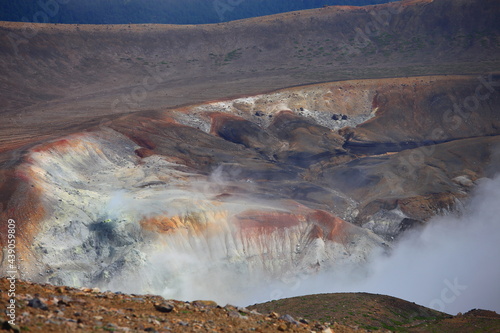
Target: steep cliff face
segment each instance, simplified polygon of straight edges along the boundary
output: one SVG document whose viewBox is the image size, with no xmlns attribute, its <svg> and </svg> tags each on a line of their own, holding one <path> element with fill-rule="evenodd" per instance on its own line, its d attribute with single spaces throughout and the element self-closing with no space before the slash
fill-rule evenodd
<svg viewBox="0 0 500 333">
<path fill-rule="evenodd" d="M 2 219 L 14 218 L 18 223 L 19 248 L 23 261 L 19 262 L 24 277 L 38 281 L 77 286 L 91 285 L 137 292 L 151 292 L 184 298 L 202 294 L 216 299 L 219 290 L 229 288 L 236 299 L 239 293 L 251 292 L 252 282 L 288 279 L 292 276 L 341 269 L 346 265 L 363 265 L 374 252 L 387 250 L 391 241 L 407 229 L 425 223 L 431 216 L 450 209 L 467 194 L 478 178 L 489 175 L 488 167 L 500 142 L 498 119 L 499 98 L 495 87 L 490 91 L 484 82 L 495 83 L 498 77 L 427 77 L 336 82 L 281 90 L 273 93 L 159 111 L 142 112 L 103 122 L 97 127 L 34 146 L 25 153 L 18 164 L 4 171 Z M 455 129 L 449 124 L 461 119 L 458 112 L 444 119 L 449 103 L 478 90 L 483 95 L 489 90 L 488 98 L 481 98 L 474 113 Z M 427 139 L 436 130 L 449 139 Z M 212 289 L 206 287 L 206 281 L 216 281 Z"/>
</svg>

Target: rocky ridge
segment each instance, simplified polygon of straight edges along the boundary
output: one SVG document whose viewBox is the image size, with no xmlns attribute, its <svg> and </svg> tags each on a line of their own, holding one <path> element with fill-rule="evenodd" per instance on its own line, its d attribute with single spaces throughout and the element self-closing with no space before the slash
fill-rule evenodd
<svg viewBox="0 0 500 333">
<path fill-rule="evenodd" d="M 134 295 L 100 291 L 96 288 L 83 288 L 77 289 L 60 286 L 42 285 L 21 281 L 16 281 L 16 316 L 15 325 L 9 325 L 9 318 L 2 314 L 0 330 L 19 332 L 28 330 L 32 332 L 207 332 L 235 332 L 242 331 L 265 332 L 346 332 L 366 332 L 368 331 L 334 323 L 327 323 L 299 318 L 295 319 L 290 315 L 273 312 L 261 314 L 254 310 L 230 305 L 221 306 L 214 302 L 200 300 L 189 302 L 169 300 L 153 295 Z M 0 288 L 2 292 L 1 304 L 6 306 L 9 300 L 3 291 L 9 288 L 9 281 L 2 278 Z"/>
<path fill-rule="evenodd" d="M 152 332 L 237 332 L 241 331 L 260 332 L 319 332 L 323 333 L 382 332 L 402 331 L 420 333 L 437 331 L 442 332 L 497 332 L 500 325 L 500 316 L 494 312 L 475 309 L 463 314 L 452 316 L 432 310 L 392 297 L 362 293 L 313 295 L 287 299 L 245 307 L 238 307 L 230 305 L 221 306 L 212 301 L 201 300 L 189 302 L 166 299 L 153 295 L 134 295 L 117 292 L 103 292 L 95 288 L 74 288 L 32 283 L 24 281 L 16 281 L 16 316 L 14 325 L 9 324 L 10 318 L 3 313 L 0 319 L 0 330 L 7 332 Z M 7 306 L 9 299 L 6 292 L 12 284 L 3 277 L 0 281 L 1 299 L 1 306 Z"/>
</svg>

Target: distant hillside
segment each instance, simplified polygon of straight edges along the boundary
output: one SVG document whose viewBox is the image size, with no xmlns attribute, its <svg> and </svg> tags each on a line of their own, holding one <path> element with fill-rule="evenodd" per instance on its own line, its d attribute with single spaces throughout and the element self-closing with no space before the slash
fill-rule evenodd
<svg viewBox="0 0 500 333">
<path fill-rule="evenodd" d="M 276 0 L 217 0 L 213 1 L 201 0 L 151 0 L 147 1 L 139 0 L 97 0 L 79 1 L 55 0 L 39 1 L 35 0 L 17 1 L 2 0 L 0 4 L 0 20 L 7 21 L 24 21 L 42 23 L 89 24 L 117 24 L 140 23 L 187 24 L 202 24 L 228 21 L 292 11 L 317 8 L 327 5 L 339 5 L 362 6 L 391 2 L 396 0 L 290 0 L 286 1 Z"/>
</svg>

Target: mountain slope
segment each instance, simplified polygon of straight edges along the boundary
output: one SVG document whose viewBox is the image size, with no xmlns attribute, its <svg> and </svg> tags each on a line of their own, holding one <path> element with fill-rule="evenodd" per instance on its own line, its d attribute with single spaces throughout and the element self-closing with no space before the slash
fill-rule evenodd
<svg viewBox="0 0 500 333">
<path fill-rule="evenodd" d="M 0 26 L 0 102 L 3 119 L 0 130 L 4 133 L 1 150 L 24 146 L 38 137 L 52 137 L 70 132 L 73 125 L 83 127 L 98 123 L 103 116 L 112 117 L 127 112 L 163 108 L 245 94 L 253 94 L 278 88 L 315 82 L 348 79 L 405 76 L 409 75 L 483 73 L 498 70 L 499 34 L 500 28 L 496 19 L 499 11 L 496 1 L 460 0 L 421 0 L 400 2 L 368 7 L 331 7 L 251 19 L 215 25 L 189 26 L 142 25 L 102 26 L 31 25 L 4 22 Z M 35 134 L 32 129 L 32 122 L 40 124 Z"/>
<path fill-rule="evenodd" d="M 21 22 L 25 21 L 34 22 L 43 22 L 44 18 L 39 11 L 44 11 L 48 14 L 47 23 L 82 24 L 118 24 L 141 23 L 172 24 L 198 24 L 215 23 L 292 11 L 316 8 L 328 5 L 347 5 L 360 6 L 389 2 L 392 0 L 310 0 L 306 1 L 300 0 L 278 1 L 249 0 L 243 1 L 223 1 L 185 0 L 181 2 L 176 0 L 150 0 L 146 2 L 134 0 L 115 0 L 101 1 L 91 0 L 84 2 L 66 2 L 62 1 L 45 3 L 32 0 L 26 0 L 22 2 L 0 2 L 0 20 Z"/>
</svg>

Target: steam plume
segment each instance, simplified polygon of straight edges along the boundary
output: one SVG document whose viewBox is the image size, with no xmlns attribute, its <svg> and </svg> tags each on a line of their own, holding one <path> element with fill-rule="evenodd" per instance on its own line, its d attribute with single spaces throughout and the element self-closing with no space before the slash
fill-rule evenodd
<svg viewBox="0 0 500 333">
<path fill-rule="evenodd" d="M 459 214 L 434 218 L 422 232 L 410 234 L 398 243 L 390 256 L 379 255 L 373 258 L 367 268 L 360 270 L 351 267 L 342 272 L 325 272 L 318 276 L 297 278 L 293 284 L 277 284 L 274 290 L 275 296 L 285 297 L 315 293 L 336 292 L 367 292 L 385 294 L 397 297 L 452 314 L 467 311 L 474 308 L 482 308 L 500 312 L 500 248 L 498 244 L 500 237 L 500 175 L 492 179 L 483 179 L 463 211 Z"/>
</svg>

